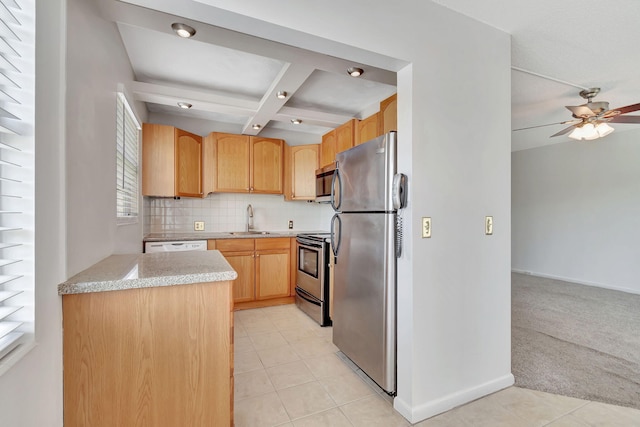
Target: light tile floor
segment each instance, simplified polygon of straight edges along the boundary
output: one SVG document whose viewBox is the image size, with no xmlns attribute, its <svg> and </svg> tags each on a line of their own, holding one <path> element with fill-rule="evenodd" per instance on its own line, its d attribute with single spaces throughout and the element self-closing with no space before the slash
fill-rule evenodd
<svg viewBox="0 0 640 427">
<path fill-rule="evenodd" d="M 352 362 L 345 358 L 331 342 L 332 328 L 322 328 L 293 305 L 271 307 L 235 312 L 235 426 L 240 427 L 257 427 L 290 426 L 298 427 L 411 426 L 392 406 L 392 399 L 363 374 Z M 640 410 L 598 403 L 514 387 L 504 390 L 416 424 L 421 427 L 514 426 L 542 426 L 565 427 L 605 426 L 640 426 Z"/>
</svg>

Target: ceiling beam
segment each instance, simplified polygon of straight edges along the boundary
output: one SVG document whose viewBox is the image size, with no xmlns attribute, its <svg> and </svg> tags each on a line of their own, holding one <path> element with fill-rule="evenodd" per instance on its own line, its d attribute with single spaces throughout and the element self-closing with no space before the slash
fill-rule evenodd
<svg viewBox="0 0 640 427">
<path fill-rule="evenodd" d="M 354 117 L 347 115 L 328 113 L 298 108 L 288 107 L 284 106 L 274 117 L 274 120 L 286 122 L 292 119 L 300 119 L 307 125 L 321 126 L 329 128 L 335 128 L 354 118 Z"/>
<path fill-rule="evenodd" d="M 300 87 L 313 72 L 315 68 L 297 64 L 286 64 L 275 78 L 270 87 L 266 92 L 261 101 L 258 109 L 254 115 L 248 119 L 243 128 L 243 134 L 252 135 L 257 135 L 275 116 L 287 101 Z M 279 91 L 285 91 L 287 95 L 285 98 L 281 99 L 276 96 Z M 253 124 L 259 124 L 261 129 L 252 129 Z"/>
<path fill-rule="evenodd" d="M 259 107 L 258 101 L 240 99 L 236 96 L 230 96 L 202 90 L 194 90 L 163 85 L 141 82 L 132 82 L 132 91 L 136 100 L 171 106 L 178 108 L 177 102 L 187 102 L 192 104 L 192 109 L 232 115 L 239 115 L 243 116 L 255 114 Z"/>
</svg>

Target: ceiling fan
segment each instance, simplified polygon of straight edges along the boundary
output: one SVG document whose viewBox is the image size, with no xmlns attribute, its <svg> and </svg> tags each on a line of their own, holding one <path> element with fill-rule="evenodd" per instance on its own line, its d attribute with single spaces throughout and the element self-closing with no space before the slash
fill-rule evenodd
<svg viewBox="0 0 640 427">
<path fill-rule="evenodd" d="M 589 88 L 579 92 L 580 96 L 588 101 L 587 103 L 579 106 L 566 106 L 572 113 L 573 119 L 557 123 L 526 128 L 515 130 L 522 130 L 558 124 L 570 124 L 570 126 L 550 136 L 553 137 L 564 135 L 571 132 L 568 137 L 579 140 L 591 140 L 606 136 L 614 130 L 608 123 L 630 123 L 640 124 L 640 116 L 622 116 L 625 114 L 640 110 L 640 103 L 613 109 L 609 109 L 609 103 L 604 101 L 596 102 L 591 101 L 600 92 L 600 88 Z"/>
</svg>

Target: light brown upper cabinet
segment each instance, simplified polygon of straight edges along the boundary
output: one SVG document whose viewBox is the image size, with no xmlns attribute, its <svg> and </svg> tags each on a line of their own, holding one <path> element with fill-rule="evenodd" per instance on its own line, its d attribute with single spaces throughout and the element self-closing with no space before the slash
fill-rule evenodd
<svg viewBox="0 0 640 427">
<path fill-rule="evenodd" d="M 378 134 L 382 135 L 390 131 L 397 131 L 397 94 L 395 94 L 390 97 L 380 102 L 379 123 L 379 130 Z"/>
<path fill-rule="evenodd" d="M 250 136 L 251 150 L 251 192 L 256 193 L 279 194 L 283 194 L 284 149 L 284 141 L 280 139 L 264 138 Z"/>
<path fill-rule="evenodd" d="M 334 129 L 322 136 L 322 140 L 320 154 L 320 166 L 323 167 L 335 161 L 336 149 L 336 134 Z"/>
<path fill-rule="evenodd" d="M 204 175 L 205 191 L 209 192 L 252 193 L 283 194 L 284 140 L 223 133 L 212 133 L 205 137 L 204 145 L 205 159 L 204 158 L 205 170 Z"/>
<path fill-rule="evenodd" d="M 339 127 L 323 135 L 322 139 L 320 165 L 323 167 L 328 165 L 335 161 L 336 154 L 351 148 L 355 145 L 357 127 L 359 122 L 355 119 L 351 119 Z"/>
<path fill-rule="evenodd" d="M 379 113 L 375 113 L 370 116 L 358 122 L 357 141 L 357 145 L 361 144 L 379 136 L 378 133 L 378 125 Z"/>
<path fill-rule="evenodd" d="M 315 200 L 315 171 L 318 169 L 320 144 L 293 146 L 289 146 L 285 144 L 285 171 L 284 192 L 285 200 L 289 201 L 294 200 Z"/>
<path fill-rule="evenodd" d="M 144 123 L 143 128 L 142 151 L 142 193 L 146 196 L 171 197 L 179 196 L 188 197 L 202 197 L 202 137 L 176 128 L 172 126 Z"/>
<path fill-rule="evenodd" d="M 351 119 L 339 127 L 335 129 L 336 139 L 336 154 L 351 148 L 355 145 L 355 137 L 357 126 L 357 119 Z"/>
</svg>

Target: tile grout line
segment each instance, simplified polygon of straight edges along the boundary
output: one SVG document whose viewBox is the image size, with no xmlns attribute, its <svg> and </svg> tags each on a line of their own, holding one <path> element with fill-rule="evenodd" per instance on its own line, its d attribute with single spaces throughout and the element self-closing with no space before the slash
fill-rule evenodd
<svg viewBox="0 0 640 427">
<path fill-rule="evenodd" d="M 585 401 L 585 403 L 560 416 L 556 418 L 545 424 L 544 425 L 543 427 L 551 424 L 567 416 L 572 414 L 577 411 L 583 408 L 592 403 L 592 401 Z"/>
</svg>

